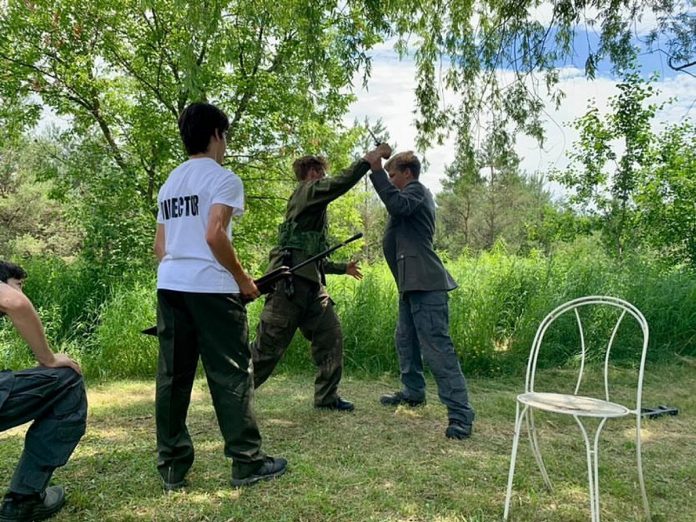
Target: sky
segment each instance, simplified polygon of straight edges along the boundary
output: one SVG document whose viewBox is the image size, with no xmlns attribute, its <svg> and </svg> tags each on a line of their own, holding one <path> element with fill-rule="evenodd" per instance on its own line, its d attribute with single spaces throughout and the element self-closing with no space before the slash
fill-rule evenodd
<svg viewBox="0 0 696 522">
<path fill-rule="evenodd" d="M 586 112 L 590 99 L 594 99 L 601 112 L 606 112 L 609 97 L 616 94 L 617 78 L 613 77 L 608 64 L 601 64 L 597 77 L 592 81 L 584 77 L 584 57 L 578 56 L 574 63 L 565 64 L 561 69 L 560 89 L 567 95 L 558 110 L 548 102 L 543 119 L 547 137 L 542 149 L 535 140 L 522 135 L 518 136 L 516 150 L 522 160 L 521 169 L 529 173 L 546 172 L 553 168 L 563 169 L 568 163 L 567 154 L 577 137 L 577 132 L 569 125 Z M 416 133 L 414 124 L 415 98 L 415 65 L 411 59 L 400 60 L 388 44 L 375 50 L 371 77 L 366 88 L 358 87 L 355 92 L 357 97 L 345 119 L 347 125 L 357 119 L 362 122 L 366 116 L 372 121 L 381 118 L 398 150 L 415 150 Z M 653 101 L 666 101 L 673 97 L 675 101 L 657 114 L 654 122 L 655 130 L 667 123 L 676 123 L 690 117 L 696 121 L 696 78 L 686 73 L 673 73 L 659 53 L 641 55 L 638 62 L 645 77 L 655 71 L 661 75 L 655 86 L 660 93 Z M 429 165 L 421 176 L 421 180 L 434 194 L 441 190 L 445 167 L 454 161 L 454 135 L 442 146 L 434 146 L 422 153 Z M 546 185 L 556 198 L 563 197 L 563 188 L 553 183 Z M 361 85 L 360 79 L 356 79 L 355 85 Z"/>
</svg>

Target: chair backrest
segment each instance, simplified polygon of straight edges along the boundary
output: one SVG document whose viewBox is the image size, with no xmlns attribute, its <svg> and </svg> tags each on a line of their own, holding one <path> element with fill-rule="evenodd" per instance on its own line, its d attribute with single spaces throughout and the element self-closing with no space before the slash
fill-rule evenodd
<svg viewBox="0 0 696 522">
<path fill-rule="evenodd" d="M 544 337 L 552 323 L 565 314 L 570 312 L 574 313 L 579 332 L 580 347 L 579 360 L 579 370 L 574 393 L 577 395 L 583 380 L 584 372 L 588 354 L 585 331 L 579 310 L 596 305 L 616 308 L 618 317 L 615 325 L 612 329 L 604 357 L 603 369 L 604 387 L 604 400 L 610 400 L 609 391 L 609 369 L 610 355 L 620 326 L 627 313 L 636 320 L 642 333 L 642 346 L 638 376 L 636 410 L 640 413 L 642 393 L 643 377 L 649 334 L 647 321 L 643 315 L 634 305 L 616 297 L 604 296 L 586 296 L 569 301 L 557 307 L 544 318 L 537 330 L 529 356 L 525 385 L 526 392 L 533 392 L 535 383 L 536 371 L 539 354 Z"/>
</svg>

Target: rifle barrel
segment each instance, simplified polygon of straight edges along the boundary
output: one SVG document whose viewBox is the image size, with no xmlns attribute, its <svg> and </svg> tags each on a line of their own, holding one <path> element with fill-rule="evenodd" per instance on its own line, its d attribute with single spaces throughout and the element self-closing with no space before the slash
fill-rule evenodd
<svg viewBox="0 0 696 522">
<path fill-rule="evenodd" d="M 320 253 L 305 260 L 290 268 L 291 273 L 311 263 L 328 256 L 329 254 L 342 247 L 354 241 L 363 237 L 363 233 L 360 232 L 342 242 Z"/>
</svg>

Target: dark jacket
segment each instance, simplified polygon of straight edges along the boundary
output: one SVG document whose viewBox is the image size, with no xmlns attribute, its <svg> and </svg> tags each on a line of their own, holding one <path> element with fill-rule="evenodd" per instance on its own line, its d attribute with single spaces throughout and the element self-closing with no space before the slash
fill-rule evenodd
<svg viewBox="0 0 696 522">
<path fill-rule="evenodd" d="M 417 180 L 410 182 L 401 191 L 392 185 L 385 171 L 381 170 L 369 176 L 379 196 L 385 205 L 390 217 L 385 230 L 383 240 L 383 247 L 385 258 L 394 277 L 400 293 L 412 291 L 449 291 L 455 289 L 457 285 L 435 252 L 433 246 L 433 237 L 435 230 L 435 206 L 433 198 L 429 190 Z"/>
<path fill-rule="evenodd" d="M 369 163 L 363 160 L 359 160 L 338 175 L 309 182 L 300 182 L 288 201 L 284 222 L 280 225 L 279 244 L 270 252 L 267 273 L 283 265 L 294 266 L 329 246 L 327 242 L 327 208 L 329 204 L 352 188 L 369 169 Z M 302 268 L 294 274 L 315 282 L 323 282 L 322 273 L 346 274 L 346 263 L 334 263 L 326 260 L 322 263 L 313 263 Z M 289 256 L 285 256 L 283 252 L 289 252 Z"/>
</svg>

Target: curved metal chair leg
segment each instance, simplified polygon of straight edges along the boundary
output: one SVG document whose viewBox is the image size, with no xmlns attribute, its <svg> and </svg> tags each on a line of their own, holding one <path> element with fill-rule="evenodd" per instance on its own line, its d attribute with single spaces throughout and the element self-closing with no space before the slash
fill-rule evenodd
<svg viewBox="0 0 696 522">
<path fill-rule="evenodd" d="M 504 520 L 508 520 L 512 493 L 512 487 L 517 453 L 522 421 L 529 407 L 525 406 L 520 413 L 520 403 L 516 402 L 516 415 L 515 426 L 508 479 L 507 489 L 504 510 Z"/>
<path fill-rule="evenodd" d="M 595 433 L 594 440 L 592 446 L 586 429 L 579 417 L 573 415 L 581 430 L 586 447 L 586 451 L 591 513 L 591 518 L 592 522 L 600 522 L 599 495 L 599 479 L 598 470 L 599 448 L 599 437 L 602 429 L 607 419 L 603 418 L 599 424 Z"/>
<path fill-rule="evenodd" d="M 636 428 L 636 441 L 637 463 L 639 482 L 646 519 L 649 522 L 651 521 L 651 514 L 647 497 L 643 472 L 642 467 L 641 442 L 640 419 L 638 417 Z"/>
<path fill-rule="evenodd" d="M 599 522 L 600 516 L 599 474 L 598 472 L 599 450 L 599 440 L 600 434 L 608 418 L 603 418 L 599 424 L 595 433 L 593 454 L 594 458 L 594 481 L 595 493 L 594 497 L 595 503 L 595 509 L 597 520 Z"/>
<path fill-rule="evenodd" d="M 527 416 L 527 427 L 530 439 L 531 448 L 536 461 L 547 489 L 549 492 L 553 492 L 553 488 L 543 461 L 538 441 L 534 420 L 534 413 L 533 409 L 530 409 Z"/>
<path fill-rule="evenodd" d="M 573 416 L 581 429 L 586 448 L 586 454 L 589 488 L 591 515 L 592 522 L 598 522 L 595 512 L 595 506 L 594 493 L 595 495 L 594 480 L 593 452 L 586 429 L 580 420 L 577 416 Z"/>
</svg>

